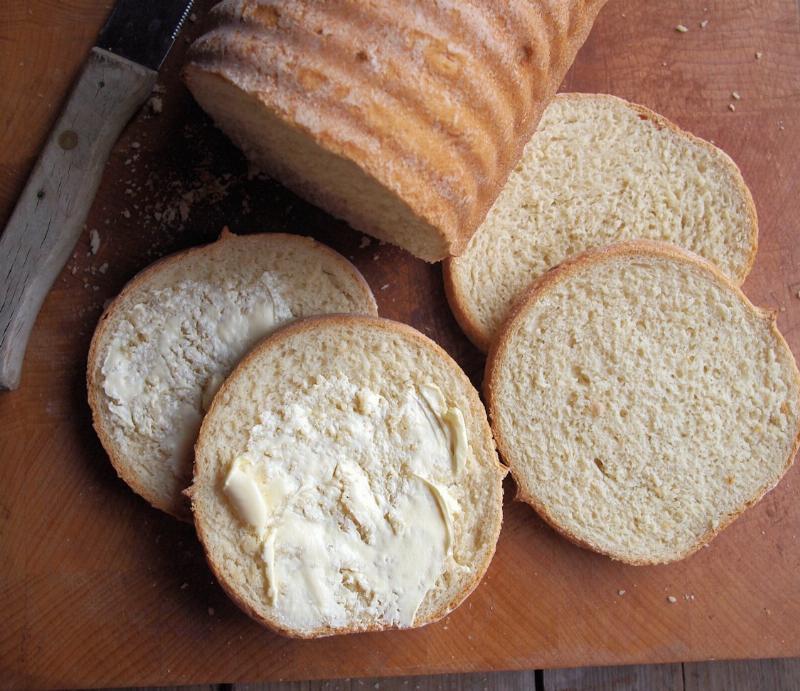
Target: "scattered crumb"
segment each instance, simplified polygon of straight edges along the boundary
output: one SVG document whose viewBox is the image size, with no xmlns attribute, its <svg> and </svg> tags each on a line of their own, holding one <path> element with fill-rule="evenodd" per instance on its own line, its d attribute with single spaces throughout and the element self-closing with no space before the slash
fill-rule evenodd
<svg viewBox="0 0 800 691">
<path fill-rule="evenodd" d="M 687 593 L 685 594 L 684 595 L 684 599 L 688 601 L 694 601 L 695 597 L 694 594 Z"/>
<path fill-rule="evenodd" d="M 779 121 L 778 124 L 778 129 L 782 131 L 785 129 L 783 121 Z"/>
<path fill-rule="evenodd" d="M 166 87 L 163 85 L 158 83 L 154 85 L 153 89 L 153 93 L 158 94 L 165 94 L 166 92 Z"/>
<path fill-rule="evenodd" d="M 96 229 L 90 229 L 90 251 L 93 256 L 98 252 L 101 243 L 99 233 Z"/>
<path fill-rule="evenodd" d="M 138 149 L 142 146 L 141 145 L 138 141 L 133 141 L 130 146 L 134 149 Z"/>
<path fill-rule="evenodd" d="M 215 609 L 212 607 L 208 607 L 208 612 L 209 616 L 213 616 L 215 613 Z"/>
<path fill-rule="evenodd" d="M 661 63 L 662 67 L 667 67 L 667 62 L 663 62 Z"/>
<path fill-rule="evenodd" d="M 736 108 L 735 104 L 734 103 L 730 103 L 728 106 L 728 109 L 733 112 L 735 112 Z"/>
<path fill-rule="evenodd" d="M 365 235 L 363 235 L 361 240 L 359 246 L 361 249 L 365 248 L 371 244 L 371 238 Z"/>
<path fill-rule="evenodd" d="M 680 33 L 685 33 L 689 31 L 688 27 L 682 24 L 680 24 L 675 27 L 676 31 Z"/>
<path fill-rule="evenodd" d="M 148 101 L 148 107 L 151 113 L 157 115 L 162 113 L 163 109 L 163 102 L 160 96 L 152 96 Z"/>
<path fill-rule="evenodd" d="M 180 590 L 184 590 L 188 588 L 189 586 L 188 582 L 181 583 Z"/>
<path fill-rule="evenodd" d="M 705 29 L 707 26 L 709 22 L 710 21 L 706 19 L 706 20 L 701 21 L 700 24 L 699 23 L 701 29 Z"/>
<path fill-rule="evenodd" d="M 763 56 L 763 52 L 757 51 L 759 52 L 755 52 L 755 59 L 760 61 Z"/>
<path fill-rule="evenodd" d="M 627 591 L 623 589 L 621 589 L 617 591 L 619 596 L 624 596 L 626 592 Z"/>
<path fill-rule="evenodd" d="M 108 269 L 109 265 L 108 262 L 103 262 L 105 263 L 101 264 L 98 270 L 101 274 L 105 274 Z"/>
<path fill-rule="evenodd" d="M 731 94 L 732 98 L 735 100 L 741 100 L 741 96 L 740 95 L 737 91 L 733 91 Z"/>
<path fill-rule="evenodd" d="M 796 294 L 796 296 L 799 300 L 800 298 L 800 290 L 798 290 Z"/>
<path fill-rule="evenodd" d="M 378 261 L 379 259 L 379 255 L 377 252 L 373 257 L 373 261 Z"/>
<path fill-rule="evenodd" d="M 667 597 L 667 601 L 671 604 L 675 604 L 677 602 L 677 598 L 675 596 L 671 595 Z"/>
<path fill-rule="evenodd" d="M 191 13 L 189 17 L 189 21 L 193 23 L 197 22 L 197 16 L 195 13 Z"/>
<path fill-rule="evenodd" d="M 130 211 L 127 209 L 125 209 L 121 212 L 123 217 L 127 219 L 131 217 Z"/>
<path fill-rule="evenodd" d="M 387 284 L 382 285 L 380 289 L 381 291 L 385 290 L 389 288 L 390 284 L 387 283 Z"/>
</svg>

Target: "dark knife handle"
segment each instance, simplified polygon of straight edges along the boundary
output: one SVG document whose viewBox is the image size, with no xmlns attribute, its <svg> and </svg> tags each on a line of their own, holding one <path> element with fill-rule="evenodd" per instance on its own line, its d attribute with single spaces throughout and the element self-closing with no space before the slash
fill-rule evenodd
<svg viewBox="0 0 800 691">
<path fill-rule="evenodd" d="M 64 109 L 49 137 L 0 239 L 0 390 L 16 388 L 19 384 L 26 345 L 37 315 L 47 293 L 69 257 L 78 239 L 97 190 L 108 157 L 124 126 L 149 95 L 158 73 L 102 49 L 93 48 L 85 66 L 67 101 Z"/>
</svg>

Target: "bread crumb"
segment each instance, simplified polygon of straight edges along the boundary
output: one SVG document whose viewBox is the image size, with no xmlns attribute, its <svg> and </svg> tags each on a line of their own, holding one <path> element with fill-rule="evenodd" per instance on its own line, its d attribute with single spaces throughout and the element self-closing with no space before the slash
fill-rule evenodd
<svg viewBox="0 0 800 691">
<path fill-rule="evenodd" d="M 378 261 L 380 257 L 378 253 L 376 253 L 373 257 L 373 261 Z"/>
<path fill-rule="evenodd" d="M 731 103 L 728 105 L 728 109 L 733 112 L 735 112 L 736 108 L 735 104 Z"/>
<path fill-rule="evenodd" d="M 91 255 L 96 255 L 100 247 L 101 240 L 97 229 L 90 229 L 90 249 Z"/>
<path fill-rule="evenodd" d="M 368 247 L 371 243 L 371 238 L 365 235 L 361 237 L 361 240 L 359 246 L 360 250 L 361 249 Z"/>
<path fill-rule="evenodd" d="M 688 27 L 682 24 L 680 24 L 675 27 L 676 31 L 680 33 L 685 33 L 689 31 Z"/>
<path fill-rule="evenodd" d="M 707 26 L 709 22 L 707 19 L 700 22 L 700 27 L 701 29 L 705 29 Z"/>
<path fill-rule="evenodd" d="M 740 95 L 737 91 L 733 91 L 731 94 L 732 98 L 735 100 L 741 100 L 741 96 Z"/>
<path fill-rule="evenodd" d="M 180 590 L 184 590 L 188 588 L 189 585 L 188 582 L 181 583 Z"/>
<path fill-rule="evenodd" d="M 191 13 L 189 17 L 190 22 L 194 23 L 197 22 L 197 16 L 195 13 Z"/>
<path fill-rule="evenodd" d="M 152 96 L 148 102 L 148 106 L 151 113 L 157 115 L 162 113 L 163 109 L 163 103 L 162 99 L 158 96 Z"/>
<path fill-rule="evenodd" d="M 389 289 L 390 284 L 387 283 L 387 284 L 382 285 L 380 289 L 382 291 L 387 289 L 388 287 Z"/>
<path fill-rule="evenodd" d="M 105 263 L 101 264 L 98 270 L 101 274 L 105 274 L 109 266 L 108 262 L 103 262 Z"/>
<path fill-rule="evenodd" d="M 667 601 L 671 604 L 675 604 L 677 602 L 677 598 L 675 596 L 671 595 L 667 597 Z"/>
<path fill-rule="evenodd" d="M 126 218 L 126 219 L 131 217 L 130 211 L 128 209 L 124 209 L 121 213 L 124 218 Z"/>
<path fill-rule="evenodd" d="M 209 616 L 213 616 L 215 613 L 215 609 L 212 607 L 208 607 L 208 614 Z"/>
<path fill-rule="evenodd" d="M 166 92 L 166 88 L 164 85 L 160 84 L 156 83 L 158 84 L 155 84 L 152 90 L 154 94 L 165 94 Z"/>
<path fill-rule="evenodd" d="M 142 146 L 141 145 L 138 141 L 133 141 L 130 146 L 134 149 L 138 149 Z"/>
<path fill-rule="evenodd" d="M 623 589 L 621 589 L 617 591 L 619 596 L 624 596 L 626 592 L 627 591 Z"/>
<path fill-rule="evenodd" d="M 757 52 L 755 52 L 755 59 L 760 61 L 763 56 L 763 53 L 759 51 Z"/>
</svg>

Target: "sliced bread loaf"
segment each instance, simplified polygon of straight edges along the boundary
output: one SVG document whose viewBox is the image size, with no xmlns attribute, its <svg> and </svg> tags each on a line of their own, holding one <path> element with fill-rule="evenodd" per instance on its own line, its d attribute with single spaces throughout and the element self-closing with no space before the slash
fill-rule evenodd
<svg viewBox="0 0 800 691">
<path fill-rule="evenodd" d="M 227 0 L 211 11 L 212 29 L 192 44 L 184 74 L 189 90 L 219 126 L 256 163 L 299 194 L 366 233 L 395 244 L 430 262 L 461 252 L 498 193 L 545 107 L 563 78 L 605 0 L 525 0 L 458 2 L 399 2 L 395 0 L 312 2 L 305 0 Z"/>
<path fill-rule="evenodd" d="M 669 562 L 685 557 L 703 545 L 777 483 L 791 464 L 800 440 L 800 378 L 793 356 L 775 324 L 775 314 L 754 307 L 734 284 L 708 262 L 666 243 L 634 242 L 587 253 L 549 272 L 530 289 L 499 333 L 488 359 L 485 384 L 492 426 L 499 449 L 519 487 L 519 497 L 532 505 L 547 522 L 576 543 L 632 564 Z"/>
<path fill-rule="evenodd" d="M 295 318 L 322 313 L 378 313 L 373 295 L 360 273 L 340 255 L 310 238 L 283 234 L 236 236 L 225 231 L 218 242 L 169 256 L 136 275 L 105 311 L 94 334 L 88 360 L 87 381 L 94 426 L 119 476 L 154 506 L 183 519 L 190 519 L 188 503 L 181 493 L 191 481 L 193 447 L 202 418 L 222 380 L 250 347 L 279 325 Z"/>
<path fill-rule="evenodd" d="M 314 317 L 283 328 L 253 350 L 226 381 L 204 420 L 197 442 L 194 481 L 189 491 L 198 535 L 220 584 L 246 613 L 278 632 L 296 637 L 314 637 L 338 633 L 422 626 L 440 618 L 459 605 L 481 580 L 494 552 L 502 517 L 502 479 L 506 472 L 498 461 L 484 409 L 475 389 L 455 362 L 435 343 L 407 325 L 365 316 Z"/>
<path fill-rule="evenodd" d="M 716 265 L 737 284 L 742 283 L 754 261 L 757 244 L 757 219 L 752 197 L 733 161 L 722 150 L 685 132 L 648 109 L 609 95 L 560 94 L 552 101 L 498 199 L 463 254 L 445 264 L 445 286 L 449 302 L 466 335 L 484 352 L 517 299 L 535 278 L 576 253 L 618 241 L 645 239 L 668 241 L 699 254 Z"/>
</svg>

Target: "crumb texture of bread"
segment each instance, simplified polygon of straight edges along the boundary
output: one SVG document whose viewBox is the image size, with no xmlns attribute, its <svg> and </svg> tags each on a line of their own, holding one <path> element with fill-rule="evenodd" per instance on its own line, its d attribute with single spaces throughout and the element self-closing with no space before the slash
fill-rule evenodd
<svg viewBox="0 0 800 691">
<path fill-rule="evenodd" d="M 800 430 L 800 379 L 792 354 L 774 324 L 774 316 L 752 306 L 742 293 L 711 265 L 679 249 L 660 243 L 622 243 L 606 250 L 587 253 L 540 279 L 502 330 L 489 356 L 485 383 L 493 429 L 501 455 L 509 465 L 523 498 L 558 530 L 577 543 L 629 563 L 661 563 L 683 558 L 699 547 L 775 485 L 792 463 Z"/>
<path fill-rule="evenodd" d="M 579 49 L 605 0 L 510 0 L 501 5 L 485 0 L 474 2 L 411 2 L 348 0 L 326 3 L 303 0 L 225 0 L 211 10 L 211 29 L 191 46 L 184 74 L 189 90 L 219 126 L 253 161 L 296 192 L 366 233 L 395 244 L 430 262 L 461 252 L 489 208 Z"/>
<path fill-rule="evenodd" d="M 323 313 L 359 312 L 376 315 L 375 299 L 358 271 L 337 253 L 308 238 L 283 234 L 239 236 L 226 233 L 218 242 L 165 258 L 135 277 L 111 305 L 98 326 L 89 356 L 88 387 L 96 428 L 120 476 L 153 505 L 182 518 L 189 518 L 188 501 L 180 493 L 190 484 L 194 444 L 204 414 L 224 378 L 254 344 L 277 327 L 296 318 Z"/>
<path fill-rule="evenodd" d="M 282 329 L 254 350 L 224 384 L 200 431 L 191 497 L 196 526 L 210 563 L 221 584 L 246 612 L 281 633 L 302 637 L 419 626 L 442 617 L 458 605 L 479 582 L 494 552 L 502 517 L 502 479 L 506 472 L 497 459 L 485 411 L 468 379 L 443 350 L 409 327 L 384 320 L 354 317 L 319 317 Z"/>
<path fill-rule="evenodd" d="M 495 333 L 511 311 L 516 300 L 538 276 L 579 252 L 616 242 L 641 239 L 667 241 L 691 251 L 714 263 L 737 284 L 743 283 L 756 255 L 758 229 L 753 199 L 735 163 L 722 150 L 679 129 L 654 112 L 609 95 L 559 94 L 546 109 L 540 124 L 490 212 L 462 255 L 447 262 L 445 273 L 449 301 L 466 334 L 486 351 Z"/>
</svg>

